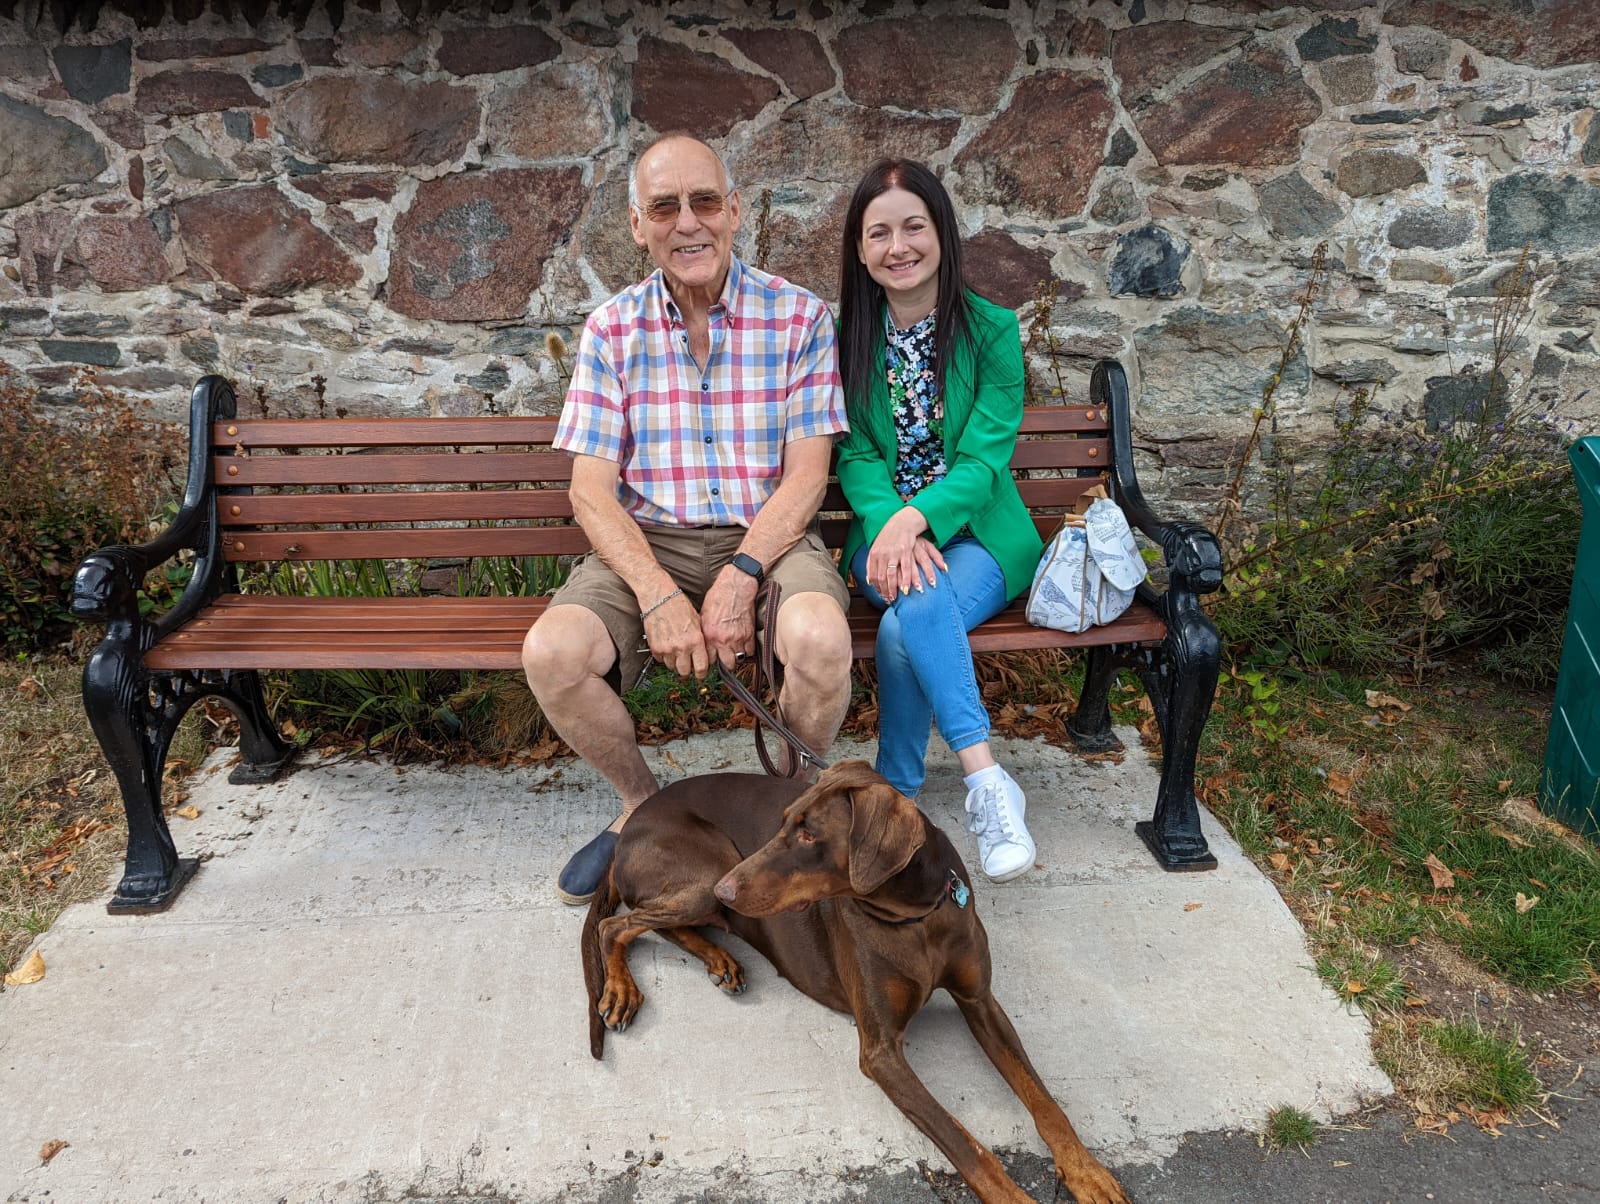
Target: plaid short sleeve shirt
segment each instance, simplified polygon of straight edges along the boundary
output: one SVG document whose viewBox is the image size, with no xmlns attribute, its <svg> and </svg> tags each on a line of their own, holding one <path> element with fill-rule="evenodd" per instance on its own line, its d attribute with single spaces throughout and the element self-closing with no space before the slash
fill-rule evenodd
<svg viewBox="0 0 1600 1204">
<path fill-rule="evenodd" d="M 554 446 L 570 452 L 601 457 L 621 464 L 619 502 L 640 524 L 673 527 L 749 525 L 780 482 L 784 446 L 794 439 L 843 433 L 847 426 L 837 363 L 834 321 L 823 303 L 811 293 L 780 278 L 749 267 L 734 258 L 720 299 L 709 312 L 710 353 L 703 373 L 690 354 L 687 330 L 659 272 L 600 306 L 585 323 Z"/>
</svg>

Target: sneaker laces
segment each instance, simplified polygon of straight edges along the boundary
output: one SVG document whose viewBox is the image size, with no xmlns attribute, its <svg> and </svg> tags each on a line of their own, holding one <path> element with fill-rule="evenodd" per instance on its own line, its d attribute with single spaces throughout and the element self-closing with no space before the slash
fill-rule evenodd
<svg viewBox="0 0 1600 1204">
<path fill-rule="evenodd" d="M 966 831 L 977 836 L 981 842 L 991 845 L 1015 841 L 1016 835 L 1011 826 L 1010 809 L 998 805 L 1004 788 L 1003 780 L 995 780 L 984 784 L 977 793 L 970 811 Z"/>
</svg>

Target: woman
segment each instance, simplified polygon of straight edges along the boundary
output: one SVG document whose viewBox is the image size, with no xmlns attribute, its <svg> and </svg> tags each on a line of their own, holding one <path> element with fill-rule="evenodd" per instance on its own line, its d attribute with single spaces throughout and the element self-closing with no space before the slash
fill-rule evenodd
<svg viewBox="0 0 1600 1204">
<path fill-rule="evenodd" d="M 1034 866 L 1035 846 L 1026 828 L 1024 792 L 995 760 L 989 741 L 989 718 L 978 692 L 967 633 L 1029 587 L 1043 544 L 1010 476 L 1009 463 L 1022 416 L 1024 368 L 1017 318 L 964 286 L 957 220 L 949 196 L 928 167 L 914 161 L 884 158 L 870 167 L 852 197 L 844 225 L 840 295 L 840 351 L 850 430 L 839 449 L 837 476 L 855 514 L 840 565 L 883 612 L 875 647 L 880 687 L 879 771 L 900 791 L 914 798 L 924 781 L 930 719 L 959 760 L 969 792 L 965 804 L 984 872 L 996 882 L 1014 878 Z"/>
</svg>

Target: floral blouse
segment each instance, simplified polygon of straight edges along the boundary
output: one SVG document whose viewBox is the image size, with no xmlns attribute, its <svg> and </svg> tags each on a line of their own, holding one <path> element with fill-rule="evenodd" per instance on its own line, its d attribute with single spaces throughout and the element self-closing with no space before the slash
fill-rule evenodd
<svg viewBox="0 0 1600 1204">
<path fill-rule="evenodd" d="M 944 478 L 943 400 L 938 396 L 938 383 L 935 368 L 935 333 L 936 311 L 904 331 L 897 329 L 885 309 L 885 359 L 888 390 L 898 442 L 894 484 L 901 497 L 909 500 L 924 488 Z"/>
</svg>

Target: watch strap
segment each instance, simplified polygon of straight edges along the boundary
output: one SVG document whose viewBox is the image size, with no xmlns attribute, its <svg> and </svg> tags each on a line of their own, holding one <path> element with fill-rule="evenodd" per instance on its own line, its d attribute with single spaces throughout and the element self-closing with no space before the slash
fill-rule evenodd
<svg viewBox="0 0 1600 1204">
<path fill-rule="evenodd" d="M 744 552 L 738 552 L 732 557 L 730 562 L 734 567 L 752 577 L 760 584 L 764 581 L 764 570 L 761 562 L 754 557 Z"/>
</svg>

